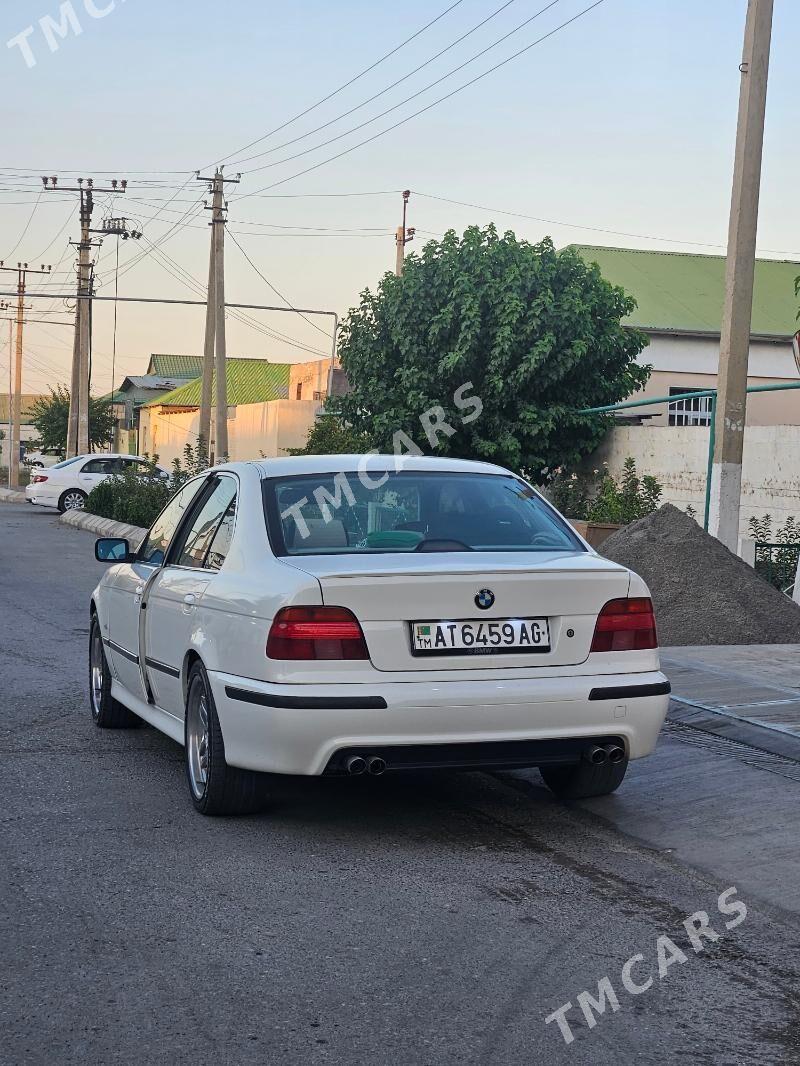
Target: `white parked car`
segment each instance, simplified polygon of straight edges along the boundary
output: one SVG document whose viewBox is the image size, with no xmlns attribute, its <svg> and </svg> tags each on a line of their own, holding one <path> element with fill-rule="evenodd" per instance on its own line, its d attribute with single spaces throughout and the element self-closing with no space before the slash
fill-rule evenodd
<svg viewBox="0 0 800 1066">
<path fill-rule="evenodd" d="M 30 451 L 26 451 L 22 461 L 25 466 L 31 468 L 51 468 L 61 461 L 61 455 L 55 452 L 35 450 Z"/>
<path fill-rule="evenodd" d="M 34 473 L 25 491 L 27 501 L 34 504 L 57 508 L 62 512 L 74 509 L 82 509 L 89 493 L 94 487 L 109 477 L 131 467 L 144 471 L 150 468 L 150 463 L 144 457 L 110 453 L 96 453 L 89 455 L 83 455 L 60 462 L 46 471 Z M 164 468 L 156 468 L 165 479 L 171 475 Z"/>
<path fill-rule="evenodd" d="M 192 479 L 173 497 L 135 553 L 124 540 L 98 539 L 96 556 L 112 563 L 91 597 L 90 708 L 98 727 L 124 727 L 144 719 L 184 746 L 188 781 L 195 806 L 206 815 L 252 810 L 262 802 L 266 774 L 337 775 L 430 769 L 537 767 L 556 794 L 575 798 L 611 793 L 623 780 L 628 761 L 652 753 L 667 709 L 669 682 L 660 670 L 652 603 L 641 578 L 594 552 L 538 492 L 519 477 L 488 463 L 404 456 L 398 471 L 393 456 L 284 457 L 223 465 Z"/>
</svg>

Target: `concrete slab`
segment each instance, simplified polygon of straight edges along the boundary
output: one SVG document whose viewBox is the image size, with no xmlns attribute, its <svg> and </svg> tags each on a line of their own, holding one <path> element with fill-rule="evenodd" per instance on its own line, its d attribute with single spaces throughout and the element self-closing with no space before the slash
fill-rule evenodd
<svg viewBox="0 0 800 1066">
<path fill-rule="evenodd" d="M 662 648 L 662 667 L 672 683 L 673 692 L 669 718 L 703 730 L 760 747 L 764 750 L 800 760 L 800 644 L 780 645 L 712 646 Z"/>
</svg>

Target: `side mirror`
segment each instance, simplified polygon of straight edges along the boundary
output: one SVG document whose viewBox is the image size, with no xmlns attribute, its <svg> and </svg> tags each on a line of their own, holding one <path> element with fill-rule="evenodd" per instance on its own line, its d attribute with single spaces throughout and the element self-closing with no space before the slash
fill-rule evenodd
<svg viewBox="0 0 800 1066">
<path fill-rule="evenodd" d="M 98 561 L 103 562 L 123 562 L 130 561 L 133 557 L 130 551 L 129 543 L 126 539 L 118 538 L 101 538 L 95 541 L 95 556 Z"/>
</svg>

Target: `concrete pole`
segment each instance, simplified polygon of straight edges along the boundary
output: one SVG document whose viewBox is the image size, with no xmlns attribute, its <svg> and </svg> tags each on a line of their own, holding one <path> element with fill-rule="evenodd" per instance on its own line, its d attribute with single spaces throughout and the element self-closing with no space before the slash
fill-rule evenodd
<svg viewBox="0 0 800 1066">
<path fill-rule="evenodd" d="M 414 230 L 407 228 L 407 209 L 411 193 L 409 189 L 402 192 L 403 204 L 402 225 L 396 229 L 396 261 L 395 272 L 396 276 L 401 277 L 403 273 L 404 264 L 405 246 L 413 237 Z"/>
<path fill-rule="evenodd" d="M 198 432 L 199 436 L 198 443 L 203 440 L 208 455 L 211 455 L 211 424 L 212 390 L 215 348 L 215 228 L 212 220 L 211 229 L 208 281 L 201 397 Z"/>
<path fill-rule="evenodd" d="M 763 138 L 773 5 L 773 0 L 749 0 L 745 30 L 734 168 L 727 254 L 725 298 L 721 333 L 716 416 L 716 438 L 712 469 L 709 531 L 735 554 L 738 542 L 744 432 L 746 419 L 746 395 Z"/>
<path fill-rule="evenodd" d="M 404 248 L 405 244 L 404 240 L 405 232 L 404 227 L 401 226 L 396 229 L 396 258 L 395 275 L 400 278 L 403 274 L 404 258 Z"/>
<path fill-rule="evenodd" d="M 79 320 L 79 378 L 78 403 L 77 454 L 85 454 L 89 452 L 89 392 L 90 308 L 88 299 L 78 300 Z M 81 225 L 81 240 L 79 248 L 79 293 L 85 296 L 91 295 L 91 242 L 90 227 L 93 202 L 92 193 L 89 189 L 82 198 Z"/>
<path fill-rule="evenodd" d="M 23 347 L 23 322 L 25 285 L 24 272 L 20 267 L 18 278 L 18 293 L 16 327 L 16 346 L 14 376 L 14 385 L 13 406 L 11 414 L 12 423 L 10 437 L 9 474 L 9 486 L 13 489 L 19 489 L 20 434 L 21 422 L 22 363 Z"/>
<path fill-rule="evenodd" d="M 8 458 L 7 472 L 8 478 L 8 487 L 11 488 L 11 444 L 13 421 L 13 414 L 12 410 L 13 402 L 13 320 L 9 317 L 9 334 L 8 349 L 9 371 L 8 402 L 8 408 L 9 430 L 7 438 Z"/>
<path fill-rule="evenodd" d="M 78 412 L 80 385 L 80 347 L 79 343 L 80 327 L 80 302 L 78 300 L 75 313 L 75 329 L 74 334 L 70 384 L 70 397 L 66 449 L 66 458 L 74 458 L 78 453 L 77 447 L 78 435 Z"/>
<path fill-rule="evenodd" d="M 225 228 L 222 171 L 217 169 L 214 196 L 214 209 L 212 217 L 212 228 L 214 239 L 215 292 L 216 388 L 216 431 L 215 462 L 226 461 L 229 456 L 227 424 L 227 405 L 226 350 L 224 267 L 224 234 Z"/>
</svg>

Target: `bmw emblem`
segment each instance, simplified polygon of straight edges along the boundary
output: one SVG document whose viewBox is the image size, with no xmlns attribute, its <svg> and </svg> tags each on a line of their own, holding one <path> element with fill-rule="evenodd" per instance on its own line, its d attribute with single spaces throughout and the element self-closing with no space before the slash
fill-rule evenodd
<svg viewBox="0 0 800 1066">
<path fill-rule="evenodd" d="M 482 589 L 475 595 L 475 601 L 476 605 L 479 609 L 486 610 L 492 607 L 495 602 L 495 595 L 490 589 Z"/>
</svg>

